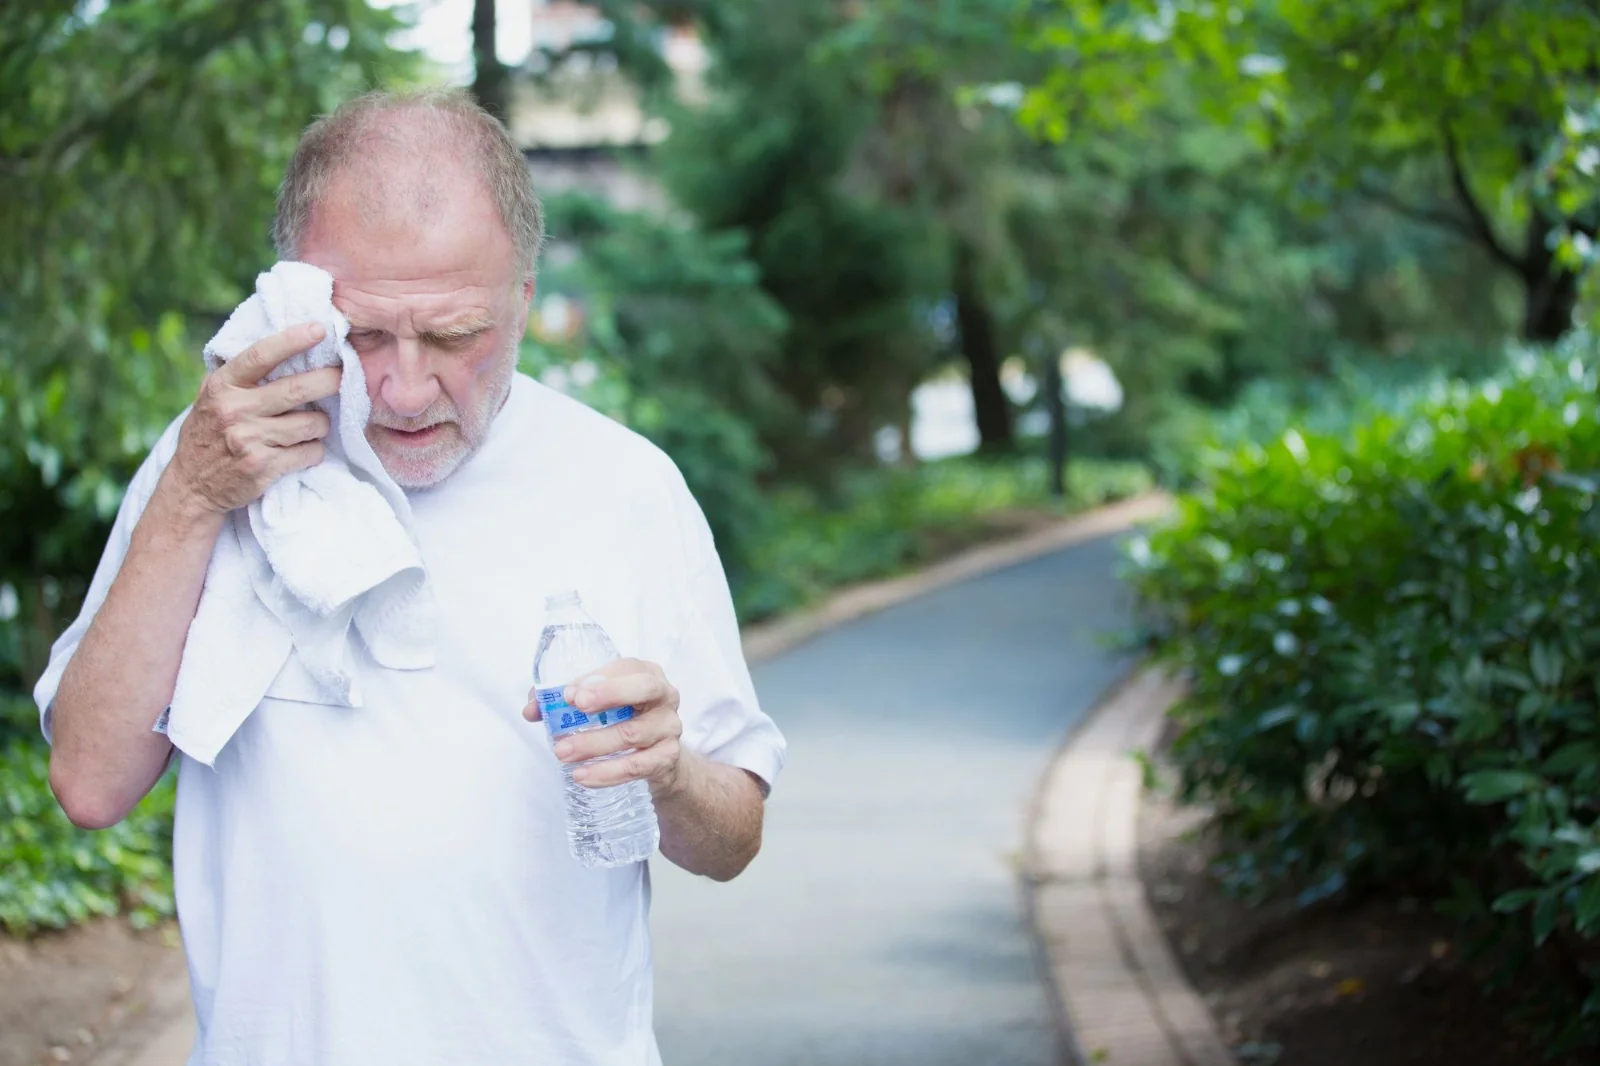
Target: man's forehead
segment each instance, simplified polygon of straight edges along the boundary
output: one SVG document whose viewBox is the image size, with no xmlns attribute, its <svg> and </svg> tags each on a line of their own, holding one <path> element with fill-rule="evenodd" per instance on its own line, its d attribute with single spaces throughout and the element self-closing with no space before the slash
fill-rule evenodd
<svg viewBox="0 0 1600 1066">
<path fill-rule="evenodd" d="M 389 327 L 400 321 L 422 330 L 460 329 L 492 326 L 495 318 L 484 293 L 472 290 L 438 294 L 376 293 L 357 285 L 342 284 L 336 280 L 332 300 L 354 327 Z"/>
<path fill-rule="evenodd" d="M 359 208 L 361 200 L 342 187 L 352 176 L 339 177 L 314 208 L 301 241 L 301 258 L 323 268 L 334 277 L 334 302 L 351 318 L 353 312 L 370 317 L 425 319 L 431 324 L 474 313 L 484 314 L 498 309 L 516 273 L 514 250 L 494 208 L 475 188 L 448 188 L 430 211 L 406 210 L 405 198 L 370 197 L 389 202 L 381 218 L 365 218 Z"/>
</svg>

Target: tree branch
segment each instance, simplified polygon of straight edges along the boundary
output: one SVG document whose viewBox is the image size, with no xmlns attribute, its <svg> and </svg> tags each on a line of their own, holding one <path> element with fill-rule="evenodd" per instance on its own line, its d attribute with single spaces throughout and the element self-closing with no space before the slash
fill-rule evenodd
<svg viewBox="0 0 1600 1066">
<path fill-rule="evenodd" d="M 1478 235 L 1467 220 L 1456 213 L 1406 201 L 1378 184 L 1363 180 L 1356 186 L 1359 194 L 1398 214 L 1418 222 L 1448 230 L 1465 239 L 1477 241 Z"/>
<path fill-rule="evenodd" d="M 1526 264 L 1523 258 L 1511 253 L 1487 227 L 1486 219 L 1481 223 L 1470 217 L 1464 217 L 1458 212 L 1436 208 L 1406 201 L 1381 185 L 1362 179 L 1356 187 L 1360 195 L 1406 218 L 1448 231 L 1461 238 L 1484 247 L 1497 262 L 1520 275 L 1526 273 Z M 1458 197 L 1471 195 L 1463 180 L 1458 187 L 1453 176 L 1452 183 Z M 1481 213 L 1474 199 L 1468 213 Z"/>
<path fill-rule="evenodd" d="M 192 28 L 185 24 L 170 28 L 168 34 L 151 48 L 145 65 L 125 79 L 111 99 L 97 109 L 80 113 L 51 133 L 30 150 L 0 158 L 0 171 L 18 172 L 31 166 L 58 168 L 63 160 L 75 157 L 80 147 L 127 119 L 129 111 L 153 90 L 189 77 L 214 53 L 236 41 L 257 17 L 256 5 L 240 4 L 225 10 L 213 26 L 196 41 L 188 40 L 181 31 Z"/>
<path fill-rule="evenodd" d="M 44 163 L 46 167 L 54 166 L 57 161 L 69 155 L 76 145 L 96 137 L 122 120 L 126 109 L 151 87 L 163 70 L 156 61 L 151 61 L 142 69 L 124 81 L 118 91 L 107 104 L 97 111 L 83 113 L 45 139 L 31 155 L 25 154 L 20 157 L 23 163 Z"/>
<path fill-rule="evenodd" d="M 1512 253 L 1499 238 L 1489 217 L 1473 193 L 1453 133 L 1447 121 L 1440 125 L 1452 187 L 1458 200 L 1468 216 L 1470 232 L 1498 261 L 1519 272 L 1525 271 L 1526 264 L 1523 258 Z"/>
</svg>

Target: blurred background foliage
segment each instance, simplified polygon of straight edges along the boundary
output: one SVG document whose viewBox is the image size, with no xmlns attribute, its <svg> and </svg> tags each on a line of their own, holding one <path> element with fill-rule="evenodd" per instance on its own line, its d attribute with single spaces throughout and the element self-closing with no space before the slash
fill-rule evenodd
<svg viewBox="0 0 1600 1066">
<path fill-rule="evenodd" d="M 270 262 L 266 236 L 277 180 L 305 121 L 365 84 L 402 80 L 415 64 L 386 45 L 396 21 L 356 0 L 299 0 L 270 4 L 145 1 L 95 5 L 33 0 L 0 11 L 0 289 L 0 505 L 0 581 L 9 591 L 2 606 L 30 623 L 12 644 L 20 661 L 0 666 L 0 683 L 25 683 L 40 669 L 52 635 L 73 612 L 128 477 L 162 428 L 191 397 L 198 380 L 197 348 Z"/>
<path fill-rule="evenodd" d="M 1594 246 L 1600 161 L 1599 14 L 1565 0 L 1230 0 L 598 0 L 593 34 L 537 46 L 520 66 L 494 58 L 494 4 L 478 4 L 476 92 L 515 129 L 528 102 L 583 95 L 597 72 L 629 95 L 653 132 L 608 159 L 654 193 L 627 203 L 584 180 L 546 189 L 552 238 L 522 367 L 641 431 L 675 458 L 707 512 L 745 621 L 801 606 L 837 584 L 888 574 L 965 545 L 1158 484 L 1185 491 L 1177 519 L 1134 560 L 1155 643 L 1196 679 L 1180 751 L 1189 794 L 1216 804 L 1235 846 L 1229 875 L 1244 892 L 1322 895 L 1422 883 L 1538 962 L 1560 945 L 1555 985 L 1582 993 L 1600 919 L 1594 738 L 1592 586 Z M 114 836 L 86 837 L 52 813 L 29 689 L 92 569 L 129 472 L 197 386 L 200 345 L 273 258 L 266 234 L 276 182 L 301 127 L 356 91 L 437 81 L 445 75 L 396 36 L 426 4 L 375 9 L 362 0 L 36 0 L 0 6 L 0 793 L 0 923 L 16 933 L 124 908 L 149 918 L 171 911 L 161 863 L 170 785 Z M 972 455 L 917 446 L 933 386 L 964 393 Z M 1066 492 L 1052 494 L 1044 425 L 1055 395 L 1068 398 Z M 707 58 L 695 92 L 686 92 L 664 44 L 689 33 Z M 1085 400 L 1082 359 L 1104 363 L 1118 395 Z M 1600 1009 L 1579 993 L 1561 1022 L 1581 1040 Z M 1437 849 L 1399 843 L 1424 818 Z"/>
</svg>

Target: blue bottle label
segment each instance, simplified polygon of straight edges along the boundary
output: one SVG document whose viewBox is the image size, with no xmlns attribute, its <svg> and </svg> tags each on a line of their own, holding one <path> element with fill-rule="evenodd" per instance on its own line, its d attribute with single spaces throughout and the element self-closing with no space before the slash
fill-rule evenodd
<svg viewBox="0 0 1600 1066">
<path fill-rule="evenodd" d="M 554 686 L 536 690 L 537 703 L 552 737 L 558 737 L 567 733 L 587 728 L 600 728 L 631 719 L 635 713 L 635 708 L 628 706 L 586 714 L 567 703 L 563 694 L 565 686 Z"/>
</svg>

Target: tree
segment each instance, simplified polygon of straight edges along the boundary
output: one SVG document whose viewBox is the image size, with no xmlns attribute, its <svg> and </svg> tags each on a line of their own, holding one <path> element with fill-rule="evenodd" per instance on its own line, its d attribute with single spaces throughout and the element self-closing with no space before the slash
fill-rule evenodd
<svg viewBox="0 0 1600 1066">
<path fill-rule="evenodd" d="M 879 4 L 849 6 L 846 16 L 818 49 L 840 66 L 860 94 L 875 103 L 875 119 L 860 156 L 886 200 L 922 211 L 943 245 L 944 285 L 954 317 L 956 352 L 966 365 L 982 449 L 1008 452 L 1014 445 L 1012 405 L 1001 383 L 1005 325 L 997 314 L 997 278 L 1005 272 L 1009 254 L 1001 221 L 1006 209 L 1006 171 L 1017 165 L 1023 147 L 1009 117 L 985 112 L 965 99 L 974 86 L 1014 77 L 1031 63 L 1010 32 L 1015 5 L 1007 0 L 969 0 L 933 5 L 907 0 L 885 0 Z"/>
<path fill-rule="evenodd" d="M 1494 301 L 1463 302 L 1444 292 L 1456 272 L 1483 279 L 1477 263 L 1458 264 L 1415 226 L 1337 203 L 1319 220 L 1286 209 L 1279 162 L 1245 136 L 1211 119 L 1191 103 L 1183 72 L 1152 70 L 1138 121 L 1079 124 L 1079 136 L 1057 147 L 1028 142 L 1014 120 L 1024 85 L 1048 81 L 1052 56 L 1018 43 L 1033 32 L 1013 0 L 959 0 L 933 5 L 907 0 L 858 5 L 829 46 L 848 57 L 861 93 L 880 102 L 866 158 L 887 195 L 925 209 L 949 248 L 949 284 L 984 442 L 1003 442 L 1010 405 L 999 385 L 999 361 L 1018 353 L 1043 377 L 1067 344 L 1090 344 L 1113 362 L 1129 387 L 1126 414 L 1100 433 L 1099 445 L 1134 448 L 1163 412 L 1186 395 L 1221 402 L 1252 375 L 1324 369 L 1341 345 L 1384 352 L 1415 331 L 1499 335 Z"/>
<path fill-rule="evenodd" d="M 855 92 L 841 60 L 818 54 L 816 46 L 841 20 L 833 0 L 806 0 L 758 10 L 737 2 L 601 4 L 617 27 L 606 46 L 622 69 L 644 86 L 648 105 L 670 122 L 671 134 L 648 160 L 674 201 L 706 235 L 740 234 L 765 291 L 783 311 L 787 324 L 780 350 L 766 371 L 792 413 L 757 426 L 782 475 L 823 480 L 839 464 L 874 460 L 874 435 L 881 426 L 903 422 L 911 390 L 934 363 L 937 343 L 928 312 L 939 296 L 935 269 L 940 253 L 916 210 L 885 200 L 856 174 L 861 142 L 873 120 L 875 103 Z M 692 17 L 713 56 L 709 100 L 686 105 L 667 90 L 658 53 L 646 45 L 658 27 Z"/>
<path fill-rule="evenodd" d="M 1036 85 L 1026 115 L 1035 127 L 1060 137 L 1072 129 L 1127 124 L 1161 108 L 1172 68 L 1182 69 L 1182 87 L 1217 121 L 1249 132 L 1296 179 L 1299 194 L 1324 203 L 1352 191 L 1406 218 L 1434 226 L 1470 243 L 1515 278 L 1523 290 L 1522 335 L 1530 340 L 1551 341 L 1571 328 L 1585 262 L 1562 247 L 1591 247 L 1600 213 L 1594 182 L 1554 182 L 1554 168 L 1591 113 L 1600 83 L 1600 7 L 1565 0 L 1239 0 L 1223 5 L 1190 0 L 1054 0 L 1033 41 L 1055 65 Z"/>
<path fill-rule="evenodd" d="M 510 75 L 506 67 L 499 61 L 497 51 L 496 0 L 475 0 L 471 25 L 475 71 L 472 92 L 479 104 L 503 123 L 508 121 L 509 111 Z"/>
<path fill-rule="evenodd" d="M 789 411 L 757 426 L 779 476 L 824 475 L 843 460 L 869 457 L 875 430 L 907 421 L 908 395 L 924 374 L 950 360 L 967 366 L 983 442 L 1006 448 L 1014 410 L 1000 383 L 1000 366 L 1020 354 L 1040 377 L 1068 345 L 1088 345 L 1113 364 L 1125 388 L 1124 412 L 1078 439 L 1085 449 L 1140 454 L 1163 421 L 1199 403 L 1225 403 L 1253 376 L 1328 373 L 1347 352 L 1406 359 L 1442 337 L 1463 348 L 1494 348 L 1504 336 L 1503 302 L 1487 257 L 1459 255 L 1444 234 L 1353 197 L 1325 196 L 1320 214 L 1295 209 L 1287 194 L 1295 162 L 1266 139 L 1216 120 L 1192 90 L 1190 70 L 1162 69 L 1121 123 L 1108 114 L 1075 125 L 1078 136 L 1055 141 L 1028 136 L 1017 115 L 1025 84 L 1047 84 L 1054 54 L 1019 45 L 1012 0 L 886 0 L 868 5 L 812 0 L 757 12 L 731 0 L 605 1 L 616 32 L 600 47 L 636 80 L 672 132 L 649 158 L 676 206 L 705 235 L 741 234 L 763 289 L 782 307 L 788 328 L 765 372 L 787 399 Z M 672 99 L 653 40 L 661 24 L 693 18 L 714 57 L 707 100 L 688 107 Z M 1412 175 L 1398 174 L 1393 188 L 1410 196 Z M 1037 126 L 1042 114 L 1037 96 L 1028 117 Z"/>
<path fill-rule="evenodd" d="M 551 231 L 580 244 L 584 253 L 569 262 L 553 262 L 541 279 L 541 291 L 579 297 L 583 307 L 582 326 L 569 337 L 548 337 L 529 343 L 543 361 L 557 365 L 585 363 L 596 380 L 584 398 L 650 438 L 673 457 L 705 512 L 731 580 L 737 587 L 749 570 L 748 552 L 763 530 L 765 512 L 758 485 L 773 461 L 756 428 L 793 423 L 795 411 L 771 383 L 770 371 L 781 351 L 786 323 L 782 309 L 762 288 L 740 232 L 705 234 L 683 220 L 621 211 L 595 199 L 571 193 L 547 201 Z"/>
</svg>

